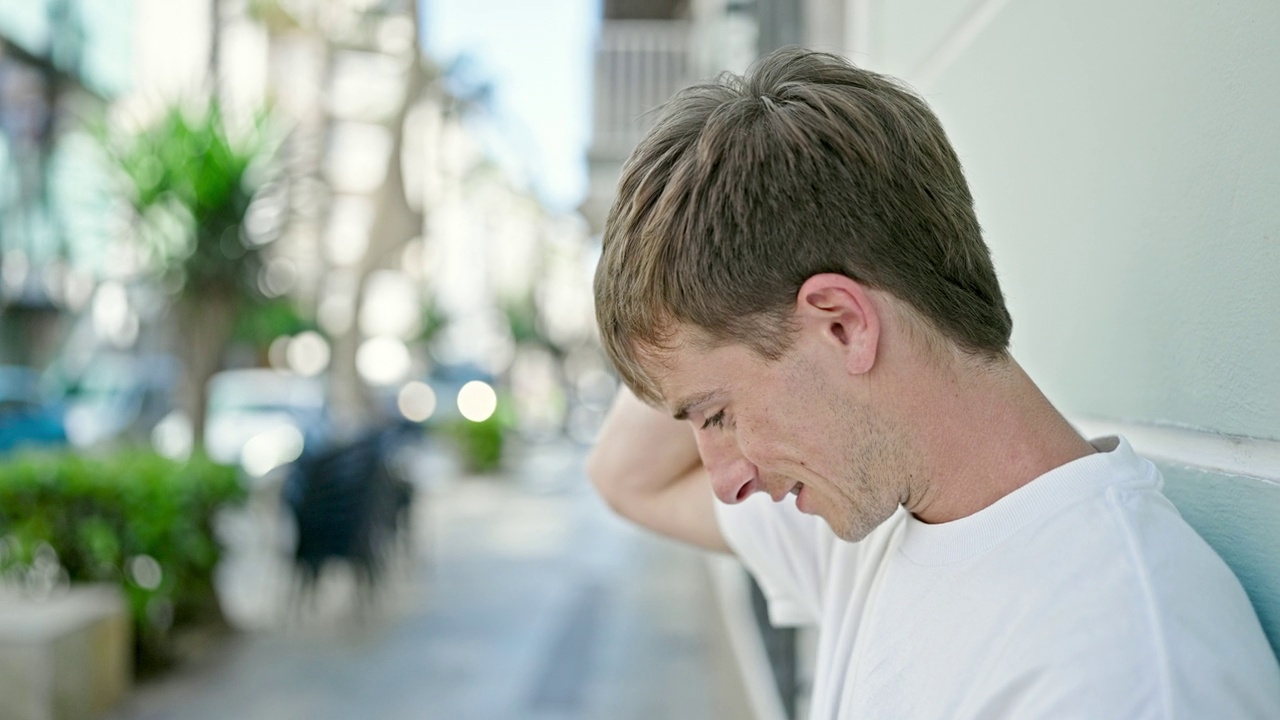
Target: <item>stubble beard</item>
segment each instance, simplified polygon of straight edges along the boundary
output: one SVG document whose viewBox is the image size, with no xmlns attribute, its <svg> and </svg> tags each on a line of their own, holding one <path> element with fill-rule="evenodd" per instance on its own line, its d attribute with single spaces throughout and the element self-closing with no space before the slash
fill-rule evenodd
<svg viewBox="0 0 1280 720">
<path fill-rule="evenodd" d="M 875 417 L 865 410 L 850 417 L 853 441 L 849 444 L 850 450 L 847 465 L 849 469 L 846 482 L 838 488 L 837 505 L 827 520 L 834 533 L 843 540 L 850 542 L 860 541 L 891 517 L 901 505 L 903 477 L 908 476 L 905 450 L 898 434 L 894 433 L 884 420 Z"/>
</svg>

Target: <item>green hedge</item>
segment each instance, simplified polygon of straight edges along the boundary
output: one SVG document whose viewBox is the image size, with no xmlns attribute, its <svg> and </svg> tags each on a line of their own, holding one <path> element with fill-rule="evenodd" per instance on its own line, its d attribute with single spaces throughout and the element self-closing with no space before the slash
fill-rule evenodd
<svg viewBox="0 0 1280 720">
<path fill-rule="evenodd" d="M 67 580 L 118 583 L 126 594 L 133 614 L 138 665 L 144 670 L 165 664 L 170 659 L 172 630 L 185 624 L 222 619 L 213 586 L 213 572 L 221 552 L 211 525 L 216 509 L 226 503 L 242 501 L 245 493 L 234 470 L 198 457 L 181 463 L 135 449 L 100 459 L 69 454 L 27 454 L 0 460 L 0 569 L 10 581 L 22 581 L 52 569 Z"/>
<path fill-rule="evenodd" d="M 506 428 L 501 418 L 496 414 L 483 421 L 478 422 L 457 418 L 449 422 L 445 428 L 446 433 L 456 442 L 465 471 L 475 473 L 491 473 L 501 468 L 504 456 Z"/>
<path fill-rule="evenodd" d="M 464 470 L 474 473 L 491 473 L 502 469 L 507 448 L 507 435 L 515 425 L 515 415 L 509 397 L 500 393 L 495 411 L 488 419 L 477 422 L 460 417 L 451 418 L 440 428 L 457 446 Z"/>
</svg>

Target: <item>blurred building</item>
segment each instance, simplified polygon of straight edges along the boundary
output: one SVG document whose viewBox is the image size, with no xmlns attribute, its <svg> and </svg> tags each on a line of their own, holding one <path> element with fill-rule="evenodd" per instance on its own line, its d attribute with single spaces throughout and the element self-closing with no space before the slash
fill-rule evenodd
<svg viewBox="0 0 1280 720">
<path fill-rule="evenodd" d="M 143 128 L 176 103 L 214 97 L 234 126 L 270 106 L 279 137 L 277 201 L 247 221 L 281 226 L 256 285 L 263 295 L 283 299 L 322 334 L 324 348 L 293 369 L 326 374 L 340 422 L 353 426 L 377 414 L 383 397 L 438 362 L 479 364 L 498 374 L 507 373 L 518 354 L 509 319 L 515 305 L 535 314 L 537 331 L 563 354 L 592 338 L 587 230 L 577 217 L 548 213 L 525 186 L 504 173 L 479 138 L 486 111 L 482 88 L 473 93 L 420 53 L 419 9 L 413 0 L 138 0 L 123 5 L 100 0 L 43 0 L 0 7 L 0 349 L 0 359 L 42 366 L 70 350 L 87 357 L 106 345 L 114 351 L 166 351 L 184 330 L 167 325 L 162 290 L 146 279 L 137 243 L 131 242 L 127 208 L 111 195 L 107 174 L 84 123 L 97 114 L 122 127 Z M 221 364 L 259 364 L 267 354 L 252 349 L 217 360 Z M 442 318 L 448 331 L 430 339 L 422 334 Z M 572 388 L 572 378 L 562 377 L 555 358 L 556 385 Z M 292 367 L 284 346 L 270 358 Z"/>
<path fill-rule="evenodd" d="M 505 376 L 518 354 L 507 311 L 514 305 L 529 306 L 549 333 L 570 346 L 591 336 L 587 271 L 556 272 L 566 252 L 577 266 L 585 265 L 586 234 L 572 217 L 551 216 L 517 180 L 505 174 L 482 141 L 486 111 L 484 90 L 449 75 L 451 69 L 421 59 L 419 9 L 409 1 L 312 1 L 245 4 L 239 21 L 224 20 L 224 43 L 230 43 L 236 26 L 251 52 L 223 50 L 222 57 L 263 57 L 269 60 L 264 82 L 254 82 L 250 68 L 223 79 L 224 89 L 260 87 L 295 124 L 288 143 L 291 224 L 278 256 L 291 281 L 286 292 L 300 302 L 333 344 L 330 378 L 337 407 L 352 423 L 369 416 L 369 399 L 392 393 L 407 380 L 429 374 L 437 364 L 478 366 L 495 377 Z M 422 335 L 436 319 L 445 321 L 442 332 L 428 339 Z"/>
<path fill-rule="evenodd" d="M 109 0 L 35 0 L 0 5 L 0 363 L 43 364 L 50 360 L 66 327 L 65 313 L 83 309 L 95 278 L 105 275 L 110 265 L 111 204 L 103 189 L 92 141 L 80 129 L 77 117 L 94 114 L 122 92 L 130 80 L 127 20 Z"/>
<path fill-rule="evenodd" d="M 581 208 L 594 233 L 601 232 L 623 161 L 653 122 L 655 110 L 679 89 L 726 69 L 742 71 L 756 55 L 756 40 L 760 27 L 747 4 L 725 0 L 605 0 L 596 52 L 592 138 L 588 156 L 588 194 Z"/>
</svg>

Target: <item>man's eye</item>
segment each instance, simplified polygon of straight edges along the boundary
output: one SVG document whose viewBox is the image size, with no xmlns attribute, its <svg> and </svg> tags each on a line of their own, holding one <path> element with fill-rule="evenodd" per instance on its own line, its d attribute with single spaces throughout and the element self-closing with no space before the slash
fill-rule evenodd
<svg viewBox="0 0 1280 720">
<path fill-rule="evenodd" d="M 706 419 L 702 427 L 705 430 L 713 426 L 716 427 L 722 427 L 724 419 L 724 410 L 720 410 L 720 411 Z"/>
</svg>

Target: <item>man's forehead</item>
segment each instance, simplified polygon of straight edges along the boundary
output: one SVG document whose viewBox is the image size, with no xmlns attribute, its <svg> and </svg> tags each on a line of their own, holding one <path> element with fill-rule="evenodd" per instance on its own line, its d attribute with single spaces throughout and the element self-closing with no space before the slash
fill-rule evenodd
<svg viewBox="0 0 1280 720">
<path fill-rule="evenodd" d="M 640 376 L 636 379 L 641 382 L 645 387 L 648 402 L 656 407 L 667 406 L 672 399 L 673 376 L 677 373 L 683 354 L 687 353 L 688 333 L 678 329 L 655 333 L 658 338 L 648 341 L 631 341 L 629 350 L 630 360 Z"/>
<path fill-rule="evenodd" d="M 664 351 L 660 359 L 655 352 L 645 353 L 641 360 L 641 367 L 654 397 L 649 398 L 649 403 L 657 409 L 678 415 L 683 393 L 688 393 L 686 386 L 690 383 L 682 377 L 677 361 L 673 356 L 675 351 Z"/>
<path fill-rule="evenodd" d="M 667 411 L 677 419 L 685 419 L 690 412 L 722 395 L 726 390 L 721 379 L 712 370 L 718 363 L 708 362 L 707 354 L 715 351 L 700 339 L 685 333 L 683 338 L 663 349 L 652 349 L 642 354 L 642 362 L 646 375 L 657 391 L 659 408 Z"/>
</svg>

